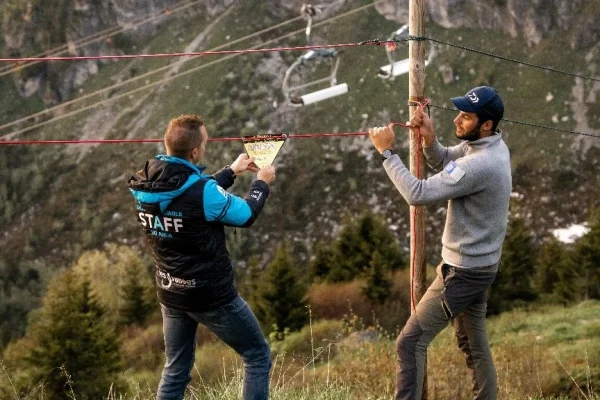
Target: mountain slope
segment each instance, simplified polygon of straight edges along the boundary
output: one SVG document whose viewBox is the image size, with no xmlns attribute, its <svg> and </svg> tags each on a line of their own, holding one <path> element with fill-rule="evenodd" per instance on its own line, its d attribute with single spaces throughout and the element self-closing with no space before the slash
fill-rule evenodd
<svg viewBox="0 0 600 400">
<path fill-rule="evenodd" d="M 407 119 L 407 75 L 386 82 L 375 77 L 378 68 L 387 62 L 385 50 L 373 45 L 343 50 L 338 80 L 349 84 L 350 94 L 297 110 L 286 104 L 280 90 L 283 74 L 300 52 L 242 55 L 222 61 L 216 56 L 191 59 L 178 67 L 181 72 L 198 66 L 199 70 L 130 95 L 122 94 L 172 75 L 164 71 L 103 94 L 99 99 L 122 98 L 18 136 L 22 139 L 125 138 L 160 138 L 169 119 L 182 113 L 199 113 L 205 117 L 211 137 L 230 137 L 267 132 L 307 133 L 352 132 Z M 33 146 L 0 146 L 0 188 L 2 232 L 0 239 L 1 298 L 5 341 L 22 331 L 27 312 L 36 305 L 40 290 L 55 270 L 69 266 L 85 249 L 97 248 L 108 242 L 128 243 L 147 251 L 131 210 L 133 203 L 124 182 L 154 154 L 164 152 L 163 146 L 148 144 L 113 145 Z M 329 239 L 345 215 L 355 215 L 367 206 L 383 214 L 395 229 L 402 244 L 408 246 L 408 208 L 388 180 L 367 137 L 289 139 L 277 161 L 277 180 L 263 215 L 251 230 L 230 231 L 230 253 L 240 267 L 254 253 L 267 260 L 277 245 L 289 239 L 298 258 L 305 262 L 315 241 Z M 427 95 L 435 105 L 450 107 L 450 97 L 462 94 L 475 85 L 488 84 L 497 87 L 505 101 L 507 118 L 568 129 L 600 130 L 600 108 L 597 83 L 494 59 L 446 45 L 436 45 L 436 56 L 427 71 Z M 515 124 L 502 123 L 513 158 L 514 190 L 523 196 L 519 206 L 538 236 L 548 235 L 548 229 L 586 220 L 588 209 L 600 206 L 600 179 L 596 171 L 600 156 L 597 140 Z M 294 3 L 282 8 L 276 1 L 222 5 L 212 14 L 202 7 L 160 22 L 148 36 L 124 34 L 114 39 L 123 53 L 182 52 L 193 43 L 196 50 L 209 49 L 297 16 Z M 525 61 L 597 77 L 600 47 L 597 41 L 581 41 L 579 49 L 571 50 L 572 39 L 581 27 L 560 25 L 539 35 L 535 44 L 522 36 L 511 36 L 500 29 L 483 31 L 474 24 L 444 26 L 428 23 L 427 36 Z M 400 23 L 386 19 L 377 9 L 371 7 L 314 29 L 314 43 L 344 43 L 387 37 Z M 162 59 L 107 62 L 72 94 L 81 96 L 178 60 Z M 7 122 L 45 107 L 38 97 L 21 98 L 6 76 L 0 83 L 5 95 L 0 104 L 0 122 Z M 303 21 L 298 21 L 239 44 L 235 48 L 249 48 L 295 30 L 300 33 L 268 46 L 304 45 Z M 209 173 L 232 161 L 243 149 L 239 142 L 209 142 L 206 158 Z M 429 208 L 427 228 L 431 262 L 438 260 L 440 235 L 444 220 L 444 203 Z M 452 120 L 455 113 L 439 109 L 430 110 L 443 144 L 454 144 Z M 329 18 L 370 2 L 351 1 L 330 11 Z M 407 159 L 406 130 L 396 130 L 403 158 Z M 234 193 L 243 194 L 252 177 L 244 177 L 235 184 Z M 466 8 L 464 22 L 476 18 Z M 406 54 L 406 47 L 399 45 L 399 54 Z M 588 13 L 600 12 L 588 5 Z M 318 67 L 316 75 L 327 71 Z M 81 103 L 91 105 L 94 98 Z"/>
</svg>

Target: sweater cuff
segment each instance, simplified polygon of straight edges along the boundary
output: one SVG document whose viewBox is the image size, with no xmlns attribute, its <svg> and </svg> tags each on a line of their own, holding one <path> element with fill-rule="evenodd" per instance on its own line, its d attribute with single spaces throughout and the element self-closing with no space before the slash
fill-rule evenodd
<svg viewBox="0 0 600 400">
<path fill-rule="evenodd" d="M 423 154 L 425 157 L 427 162 L 432 168 L 437 169 L 443 161 L 446 152 L 446 148 L 440 144 L 437 138 L 432 142 L 430 146 L 424 147 L 426 146 L 422 146 Z"/>
</svg>

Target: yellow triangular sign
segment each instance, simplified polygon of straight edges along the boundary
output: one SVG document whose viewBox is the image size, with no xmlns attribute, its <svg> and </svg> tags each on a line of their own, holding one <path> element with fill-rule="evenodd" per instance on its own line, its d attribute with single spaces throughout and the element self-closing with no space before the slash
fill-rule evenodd
<svg viewBox="0 0 600 400">
<path fill-rule="evenodd" d="M 245 149 L 248 155 L 255 158 L 254 162 L 259 168 L 263 168 L 272 165 L 272 164 L 286 140 L 286 135 L 276 134 L 277 135 L 265 134 L 266 135 L 248 136 L 244 136 L 243 139 Z"/>
</svg>

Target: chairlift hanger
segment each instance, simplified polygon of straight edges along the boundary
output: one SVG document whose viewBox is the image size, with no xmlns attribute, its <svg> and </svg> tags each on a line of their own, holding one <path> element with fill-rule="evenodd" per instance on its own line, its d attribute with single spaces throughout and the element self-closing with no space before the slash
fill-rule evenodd
<svg viewBox="0 0 600 400">
<path fill-rule="evenodd" d="M 287 70 L 284 77 L 282 85 L 282 91 L 292 106 L 298 107 L 319 102 L 349 92 L 347 83 L 337 84 L 337 73 L 340 62 L 339 52 L 336 49 L 330 48 L 327 49 L 316 49 L 310 50 L 296 59 L 296 60 Z M 304 65 L 321 61 L 326 59 L 331 65 L 330 75 L 327 77 L 311 81 L 295 86 L 289 87 L 289 81 L 290 77 L 295 70 Z M 301 13 L 307 18 L 306 39 L 307 45 L 312 45 L 311 29 L 313 17 L 323 10 L 327 6 L 314 6 L 310 4 L 304 4 L 301 9 Z M 298 92 L 304 89 L 321 84 L 329 81 L 329 87 L 319 90 L 298 95 Z"/>
<path fill-rule="evenodd" d="M 380 68 L 377 76 L 384 79 L 393 79 L 398 76 L 409 72 L 409 67 L 410 59 L 408 58 L 402 60 L 396 61 L 394 56 L 394 52 L 396 49 L 398 41 L 407 39 L 409 35 L 409 26 L 405 24 L 391 34 L 388 40 L 392 42 L 387 46 L 385 46 L 389 64 Z M 425 66 L 428 66 L 434 55 L 434 46 L 431 44 L 428 56 L 425 62 Z"/>
</svg>

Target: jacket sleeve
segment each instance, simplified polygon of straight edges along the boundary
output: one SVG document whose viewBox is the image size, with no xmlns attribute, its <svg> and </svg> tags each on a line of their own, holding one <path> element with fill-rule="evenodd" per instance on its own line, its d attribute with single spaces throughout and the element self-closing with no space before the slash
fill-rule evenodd
<svg viewBox="0 0 600 400">
<path fill-rule="evenodd" d="M 458 145 L 450 147 L 445 147 L 440 144 L 437 138 L 429 147 L 423 147 L 423 153 L 430 168 L 437 172 L 441 171 L 450 161 L 454 161 L 462 157 L 466 154 L 466 143 L 462 143 Z"/>
<path fill-rule="evenodd" d="M 249 191 L 243 199 L 225 191 L 218 183 L 215 179 L 210 179 L 204 187 L 203 200 L 205 217 L 207 221 L 221 222 L 226 225 L 241 227 L 247 227 L 252 225 L 262 210 L 269 194 L 269 188 L 268 184 L 261 180 L 254 181 Z"/>
<path fill-rule="evenodd" d="M 400 193 L 410 205 L 416 206 L 427 205 L 460 197 L 473 193 L 478 190 L 475 186 L 476 179 L 467 162 L 460 160 L 456 163 L 450 159 L 448 165 L 440 172 L 426 179 L 417 179 L 405 166 L 398 155 L 395 155 L 383 162 L 384 167 L 390 178 Z"/>
<path fill-rule="evenodd" d="M 226 190 L 231 187 L 234 183 L 236 177 L 232 169 L 228 165 L 222 169 L 218 171 L 214 174 L 212 176 L 217 182 L 219 186 Z"/>
</svg>

